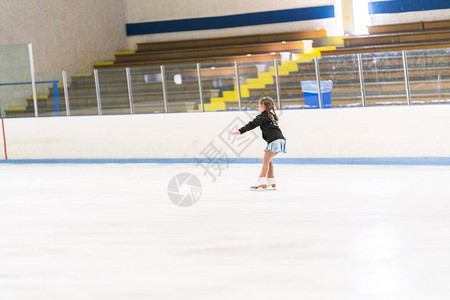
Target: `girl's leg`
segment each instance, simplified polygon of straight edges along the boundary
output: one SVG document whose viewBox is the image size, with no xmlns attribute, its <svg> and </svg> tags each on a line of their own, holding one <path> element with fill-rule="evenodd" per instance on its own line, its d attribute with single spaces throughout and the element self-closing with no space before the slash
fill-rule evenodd
<svg viewBox="0 0 450 300">
<path fill-rule="evenodd" d="M 274 178 L 274 169 L 273 165 L 272 160 L 270 160 L 269 165 L 268 172 L 268 176 L 266 177 L 270 178 Z M 272 157 L 272 158 L 278 154 L 276 151 Z"/>
<path fill-rule="evenodd" d="M 269 165 L 273 156 L 275 156 L 276 153 L 269 151 L 265 151 L 264 157 L 263 158 L 263 162 L 261 172 L 259 177 L 267 177 L 269 169 Z"/>
<path fill-rule="evenodd" d="M 270 161 L 269 166 L 268 173 L 267 177 L 270 178 L 274 178 L 274 172 L 273 165 L 272 161 Z"/>
</svg>

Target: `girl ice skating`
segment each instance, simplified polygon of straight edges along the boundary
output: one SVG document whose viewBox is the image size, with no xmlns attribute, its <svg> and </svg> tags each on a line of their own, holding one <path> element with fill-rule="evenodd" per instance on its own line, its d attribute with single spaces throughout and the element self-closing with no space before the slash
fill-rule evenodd
<svg viewBox="0 0 450 300">
<path fill-rule="evenodd" d="M 251 188 L 253 190 L 265 189 L 268 187 L 275 189 L 276 185 L 274 173 L 274 167 L 271 159 L 279 153 L 286 153 L 286 141 L 278 125 L 279 119 L 275 112 L 273 99 L 269 97 L 264 97 L 259 100 L 259 110 L 260 114 L 253 120 L 235 132 L 229 132 L 232 134 L 240 135 L 259 126 L 262 131 L 262 138 L 268 143 L 264 151 L 263 162 L 261 172 L 257 181 Z"/>
</svg>

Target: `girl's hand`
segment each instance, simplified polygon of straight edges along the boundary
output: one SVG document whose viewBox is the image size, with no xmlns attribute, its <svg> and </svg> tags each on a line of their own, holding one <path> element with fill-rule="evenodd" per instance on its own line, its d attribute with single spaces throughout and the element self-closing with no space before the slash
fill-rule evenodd
<svg viewBox="0 0 450 300">
<path fill-rule="evenodd" d="M 240 135 L 241 133 L 238 131 L 231 131 L 230 134 L 236 135 Z"/>
</svg>

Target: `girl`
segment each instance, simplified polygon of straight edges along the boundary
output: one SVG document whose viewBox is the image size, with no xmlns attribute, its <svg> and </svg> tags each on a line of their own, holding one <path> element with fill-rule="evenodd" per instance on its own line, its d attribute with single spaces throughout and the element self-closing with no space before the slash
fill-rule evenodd
<svg viewBox="0 0 450 300">
<path fill-rule="evenodd" d="M 279 119 L 275 112 L 273 99 L 269 97 L 264 97 L 259 100 L 259 110 L 260 114 L 253 120 L 235 132 L 229 132 L 232 134 L 240 135 L 259 126 L 262 131 L 262 137 L 268 144 L 264 151 L 265 151 L 261 172 L 257 181 L 251 188 L 253 190 L 269 187 L 276 188 L 276 184 L 274 176 L 274 169 L 272 161 L 272 158 L 279 153 L 286 153 L 286 141 L 278 125 Z"/>
</svg>

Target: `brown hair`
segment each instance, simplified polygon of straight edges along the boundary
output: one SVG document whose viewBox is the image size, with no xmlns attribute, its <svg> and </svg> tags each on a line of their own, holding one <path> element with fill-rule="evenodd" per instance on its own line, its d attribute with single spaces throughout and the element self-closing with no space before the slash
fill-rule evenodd
<svg viewBox="0 0 450 300">
<path fill-rule="evenodd" d="M 268 114 L 269 119 L 278 121 L 279 119 L 275 112 L 275 104 L 273 99 L 269 97 L 264 97 L 258 100 L 260 105 L 264 105 Z M 272 112 L 273 110 L 273 114 Z"/>
</svg>

